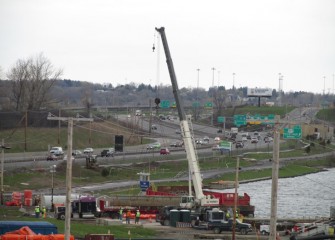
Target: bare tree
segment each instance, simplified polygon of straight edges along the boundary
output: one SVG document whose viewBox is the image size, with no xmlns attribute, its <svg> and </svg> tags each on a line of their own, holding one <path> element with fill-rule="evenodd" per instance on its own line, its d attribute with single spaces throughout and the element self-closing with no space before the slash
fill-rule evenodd
<svg viewBox="0 0 335 240">
<path fill-rule="evenodd" d="M 55 69 L 49 59 L 48 59 L 41 53 L 35 57 L 31 57 L 25 60 L 20 58 L 9 71 L 7 74 L 7 78 L 12 81 L 12 98 L 15 103 L 15 108 L 17 111 L 34 110 L 39 109 L 43 106 L 48 104 L 48 93 L 55 82 L 62 74 L 62 69 Z"/>
<path fill-rule="evenodd" d="M 88 116 L 92 115 L 91 114 L 91 109 L 94 104 L 93 101 L 93 90 L 91 86 L 87 83 L 84 90 L 83 88 L 83 91 L 81 96 L 82 100 L 81 98 L 83 104 L 86 109 Z"/>
</svg>

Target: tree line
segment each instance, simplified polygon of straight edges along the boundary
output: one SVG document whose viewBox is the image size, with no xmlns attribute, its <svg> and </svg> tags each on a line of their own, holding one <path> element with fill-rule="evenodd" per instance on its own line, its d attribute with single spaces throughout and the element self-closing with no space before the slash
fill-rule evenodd
<svg viewBox="0 0 335 240">
<path fill-rule="evenodd" d="M 64 70 L 55 67 L 52 63 L 44 54 L 40 53 L 38 55 L 24 59 L 19 59 L 5 74 L 2 68 L 0 76 L 3 80 L 0 81 L 0 104 L 1 110 L 22 112 L 31 110 L 58 109 L 69 107 L 76 107 L 80 106 L 85 108 L 89 111 L 93 106 L 114 106 L 135 108 L 142 106 L 155 106 L 154 99 L 157 98 L 164 100 L 174 101 L 171 85 L 164 85 L 154 86 L 134 83 L 122 84 L 116 80 L 112 80 L 108 83 L 104 84 L 85 82 L 79 80 L 61 79 Z M 258 105 L 258 98 L 247 98 L 247 87 L 228 89 L 223 86 L 216 86 L 208 89 L 200 88 L 181 88 L 180 93 L 185 106 L 203 106 L 210 101 L 218 115 L 226 108 L 232 108 L 243 105 Z M 300 91 L 292 92 L 283 92 L 279 93 L 276 89 L 273 89 L 271 98 L 261 98 L 261 104 L 268 102 L 272 102 L 276 104 L 295 106 L 302 106 L 309 105 L 316 106 L 321 103 L 325 104 L 334 105 L 334 97 L 328 94 L 324 95 Z"/>
</svg>

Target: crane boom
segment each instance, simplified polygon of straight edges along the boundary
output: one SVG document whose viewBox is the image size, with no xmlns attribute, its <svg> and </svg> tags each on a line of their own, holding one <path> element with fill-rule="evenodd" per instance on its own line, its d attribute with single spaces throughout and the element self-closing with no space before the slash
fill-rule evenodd
<svg viewBox="0 0 335 240">
<path fill-rule="evenodd" d="M 200 206 L 219 206 L 219 200 L 214 198 L 207 198 L 204 194 L 202 188 L 202 179 L 198 162 L 188 121 L 184 110 L 181 98 L 180 98 L 177 80 L 170 52 L 167 40 L 165 33 L 165 28 L 161 27 L 155 29 L 160 33 L 166 57 L 167 64 L 172 85 L 173 92 L 180 121 L 181 131 L 185 147 L 188 163 L 193 185 L 195 190 L 196 204 L 200 204 Z M 182 199 L 183 206 L 192 207 L 194 199 L 189 196 L 188 200 Z"/>
</svg>

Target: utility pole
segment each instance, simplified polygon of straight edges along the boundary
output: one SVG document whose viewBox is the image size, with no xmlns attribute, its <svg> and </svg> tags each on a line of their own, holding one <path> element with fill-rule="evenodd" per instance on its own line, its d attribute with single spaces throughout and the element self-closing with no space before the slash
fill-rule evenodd
<svg viewBox="0 0 335 240">
<path fill-rule="evenodd" d="M 6 149 L 10 149 L 10 147 L 6 147 L 4 143 L 4 139 L 2 139 L 2 143 L 0 147 L 1 151 L 1 205 L 5 204 L 4 203 L 4 197 L 3 199 L 4 191 L 4 150 Z"/>
<path fill-rule="evenodd" d="M 279 165 L 279 151 L 280 133 L 277 131 L 275 131 L 274 134 L 273 156 L 272 175 L 272 182 L 271 203 L 271 208 L 270 229 L 270 235 L 269 239 L 272 240 L 276 240 L 277 232 L 277 228 L 276 230 L 277 224 L 277 206 L 278 186 Z"/>
<path fill-rule="evenodd" d="M 27 122 L 28 124 L 27 117 L 27 110 L 25 113 L 25 145 L 24 148 L 26 152 L 27 150 Z"/>
<path fill-rule="evenodd" d="M 62 121 L 58 120 L 58 146 L 60 143 L 60 130 L 61 122 Z M 61 109 L 59 109 L 59 112 L 58 117 L 61 117 Z"/>
<path fill-rule="evenodd" d="M 240 158 L 241 157 L 237 156 L 236 167 L 235 184 L 235 189 L 234 202 L 233 219 L 232 237 L 232 240 L 235 240 L 236 227 L 236 219 L 237 205 L 237 201 L 238 195 L 237 191 L 238 185 L 239 167 L 239 162 Z"/>
<path fill-rule="evenodd" d="M 66 199 L 65 220 L 65 240 L 70 240 L 70 230 L 71 208 L 71 199 L 72 179 L 72 153 L 73 131 L 73 121 L 80 121 L 93 122 L 93 118 L 80 118 L 77 116 L 76 118 L 70 117 L 55 117 L 51 115 L 51 113 L 50 112 L 47 118 L 48 120 L 67 121 L 68 121 L 68 130 L 67 159 L 66 180 Z"/>
<path fill-rule="evenodd" d="M 213 67 L 212 69 L 213 73 L 212 84 L 212 113 L 211 124 L 213 127 L 214 123 L 214 74 L 216 69 Z"/>
</svg>

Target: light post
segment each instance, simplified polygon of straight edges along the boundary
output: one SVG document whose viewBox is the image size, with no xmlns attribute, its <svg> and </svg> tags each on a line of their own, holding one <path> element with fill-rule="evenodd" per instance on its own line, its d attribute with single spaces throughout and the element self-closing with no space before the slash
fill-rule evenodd
<svg viewBox="0 0 335 240">
<path fill-rule="evenodd" d="M 52 184 L 51 193 L 51 212 L 55 211 L 54 210 L 53 198 L 54 192 L 54 174 L 56 171 L 56 165 L 52 165 L 51 167 L 50 165 L 51 180 Z"/>
<path fill-rule="evenodd" d="M 1 151 L 1 205 L 5 204 L 4 203 L 4 195 L 3 197 L 4 193 L 4 150 L 6 149 L 10 149 L 10 147 L 6 147 L 4 143 L 4 139 L 2 139 L 2 143 L 0 147 Z"/>
<path fill-rule="evenodd" d="M 199 105 L 198 101 L 199 97 L 198 96 L 199 92 L 198 94 L 199 90 L 199 74 L 200 70 L 198 67 L 197 72 L 197 83 L 196 98 L 196 103 L 195 110 L 196 108 L 195 115 L 195 120 L 199 119 L 198 118 L 198 103 Z"/>
<path fill-rule="evenodd" d="M 214 74 L 216 69 L 213 67 L 212 69 L 213 73 L 212 84 L 212 113 L 211 124 L 213 127 L 214 123 Z"/>
</svg>

